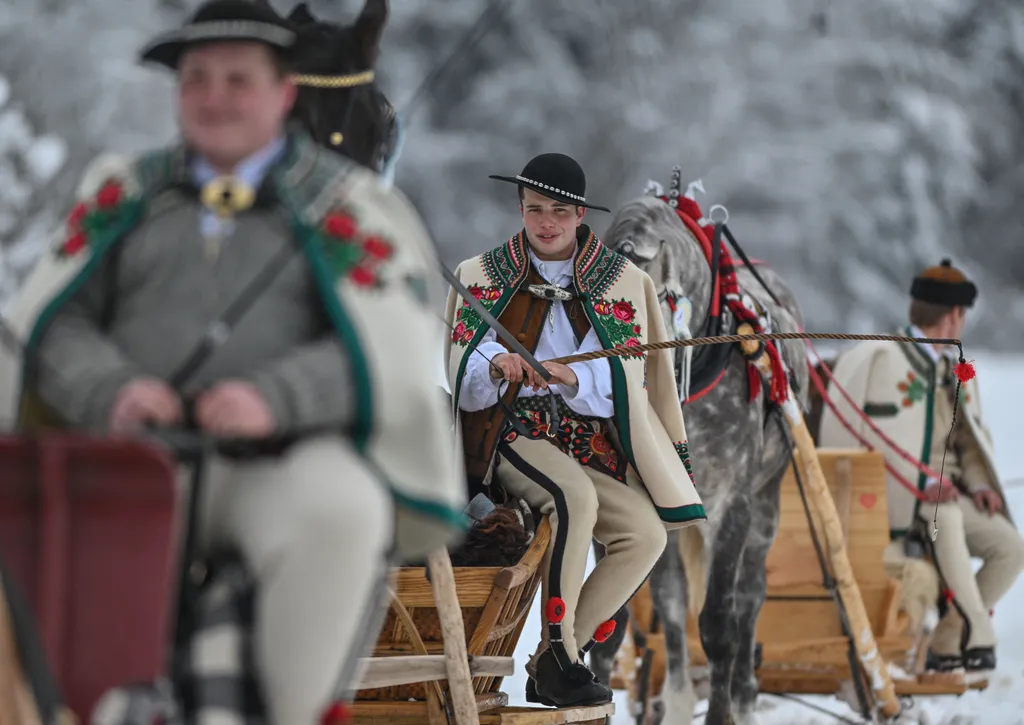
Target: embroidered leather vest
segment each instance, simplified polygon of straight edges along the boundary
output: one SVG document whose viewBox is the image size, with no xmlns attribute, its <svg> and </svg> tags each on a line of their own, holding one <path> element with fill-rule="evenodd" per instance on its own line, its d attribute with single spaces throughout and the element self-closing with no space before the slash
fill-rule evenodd
<svg viewBox="0 0 1024 725">
<path fill-rule="evenodd" d="M 460 415 L 467 474 L 471 483 L 480 484 L 484 482 L 493 461 L 499 438 L 506 425 L 506 407 L 511 408 L 524 383 L 509 384 L 502 398 L 504 405 L 496 404 L 480 411 L 469 412 L 461 411 Z M 531 264 L 528 274 L 500 315 L 498 319 L 531 354 L 536 351 L 543 325 L 551 312 L 552 300 L 539 297 L 529 291 L 529 285 L 549 285 Z M 580 344 L 592 327 L 581 302 L 574 292 L 573 298 L 562 303 L 576 337 L 576 344 Z M 499 338 L 499 342 L 509 351 L 509 345 Z"/>
</svg>

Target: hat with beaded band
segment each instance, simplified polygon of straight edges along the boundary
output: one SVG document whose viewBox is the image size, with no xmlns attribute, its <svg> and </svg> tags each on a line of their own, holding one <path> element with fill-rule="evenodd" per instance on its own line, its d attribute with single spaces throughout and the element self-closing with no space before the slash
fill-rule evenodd
<svg viewBox="0 0 1024 725">
<path fill-rule="evenodd" d="M 296 31 L 288 21 L 280 16 L 267 4 L 250 0 L 211 0 L 202 5 L 182 28 L 163 33 L 150 41 L 140 53 L 141 60 L 162 65 L 176 71 L 182 54 L 188 47 L 198 44 L 221 41 L 247 41 L 264 43 L 277 52 L 286 56 L 293 50 L 298 38 Z"/>
<path fill-rule="evenodd" d="M 943 259 L 940 265 L 928 268 L 913 280 L 910 293 L 912 298 L 919 301 L 947 307 L 972 307 L 978 294 L 976 286 L 959 270 L 953 267 L 950 259 Z"/>
<path fill-rule="evenodd" d="M 582 167 L 571 157 L 558 153 L 545 153 L 535 157 L 528 162 L 519 175 L 513 176 L 490 175 L 488 178 L 514 183 L 522 187 L 531 189 L 544 196 L 569 204 L 610 212 L 608 208 L 588 203 L 586 199 L 586 178 Z"/>
</svg>

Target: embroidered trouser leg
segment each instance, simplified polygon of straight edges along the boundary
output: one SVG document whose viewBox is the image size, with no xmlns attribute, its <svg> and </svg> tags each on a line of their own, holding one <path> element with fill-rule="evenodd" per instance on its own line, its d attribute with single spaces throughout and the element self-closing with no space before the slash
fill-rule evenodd
<svg viewBox="0 0 1024 725">
<path fill-rule="evenodd" d="M 933 649 L 940 654 L 955 654 L 960 652 L 961 642 L 966 634 L 965 648 L 996 646 L 996 638 L 989 612 L 1006 593 L 1024 567 L 1024 541 L 1010 522 L 1000 515 L 990 517 L 977 509 L 970 497 L 962 495 L 956 502 L 940 504 L 938 508 L 939 535 L 933 546 L 939 571 L 953 597 L 952 605 L 937 627 L 933 641 Z M 984 559 L 983 568 L 975 576 L 970 556 Z"/>
<path fill-rule="evenodd" d="M 390 495 L 347 442 L 336 436 L 313 437 L 292 447 L 282 458 L 240 463 L 216 459 L 210 467 L 203 531 L 205 544 L 224 542 L 238 547 L 257 580 L 255 643 L 258 671 L 271 725 L 316 725 L 339 686 L 344 692 L 352 681 L 357 658 L 366 654 L 378 634 L 388 568 L 387 555 L 393 540 L 393 504 Z"/>
<path fill-rule="evenodd" d="M 612 617 L 643 583 L 666 546 L 666 532 L 649 497 L 631 468 L 625 484 L 589 467 L 585 467 L 546 441 L 519 437 L 513 443 L 501 443 L 498 479 L 509 493 L 522 498 L 548 516 L 552 527 L 552 541 L 546 563 L 542 592 L 544 608 L 552 597 L 560 598 L 566 606 L 559 633 L 569 659 L 577 662 L 579 648 L 591 639 L 599 625 Z M 598 538 L 608 552 L 584 583 L 592 538 Z M 551 631 L 545 626 L 544 639 Z"/>
</svg>

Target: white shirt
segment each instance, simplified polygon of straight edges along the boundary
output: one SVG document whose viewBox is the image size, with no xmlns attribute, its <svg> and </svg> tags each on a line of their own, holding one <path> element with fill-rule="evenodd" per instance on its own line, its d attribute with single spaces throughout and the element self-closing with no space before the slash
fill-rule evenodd
<svg viewBox="0 0 1024 725">
<path fill-rule="evenodd" d="M 549 391 L 560 395 L 572 410 L 582 415 L 609 418 L 614 415 L 610 364 L 607 358 L 569 364 L 579 380 L 575 388 L 553 383 L 547 390 L 534 391 L 524 385 L 520 390 L 519 397 L 548 395 Z M 509 351 L 497 341 L 497 333 L 489 328 L 475 351 L 470 351 L 460 390 L 460 408 L 469 412 L 482 410 L 497 403 L 499 387 L 504 383 L 503 379 L 495 380 L 491 378 L 489 361 L 495 356 Z M 542 328 L 534 356 L 540 361 L 603 349 L 594 328 L 590 330 L 580 345 L 576 346 L 574 332 L 562 302 L 555 299 Z M 549 283 L 565 288 L 572 283 L 573 258 L 562 261 L 540 261 L 530 248 L 530 257 L 539 274 Z"/>
</svg>

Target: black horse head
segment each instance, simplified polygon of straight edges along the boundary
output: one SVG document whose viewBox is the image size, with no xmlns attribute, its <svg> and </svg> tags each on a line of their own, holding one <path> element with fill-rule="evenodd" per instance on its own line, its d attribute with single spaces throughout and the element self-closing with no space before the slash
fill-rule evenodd
<svg viewBox="0 0 1024 725">
<path fill-rule="evenodd" d="M 288 17 L 299 35 L 294 66 L 299 93 L 292 114 L 319 144 L 339 152 L 367 167 L 380 172 L 396 149 L 398 127 L 394 108 L 376 85 L 374 67 L 380 52 L 380 42 L 388 14 L 387 0 L 367 0 L 354 25 L 346 26 L 321 21 L 314 17 L 305 3 L 299 3 Z M 269 0 L 256 0 L 268 4 Z"/>
</svg>

